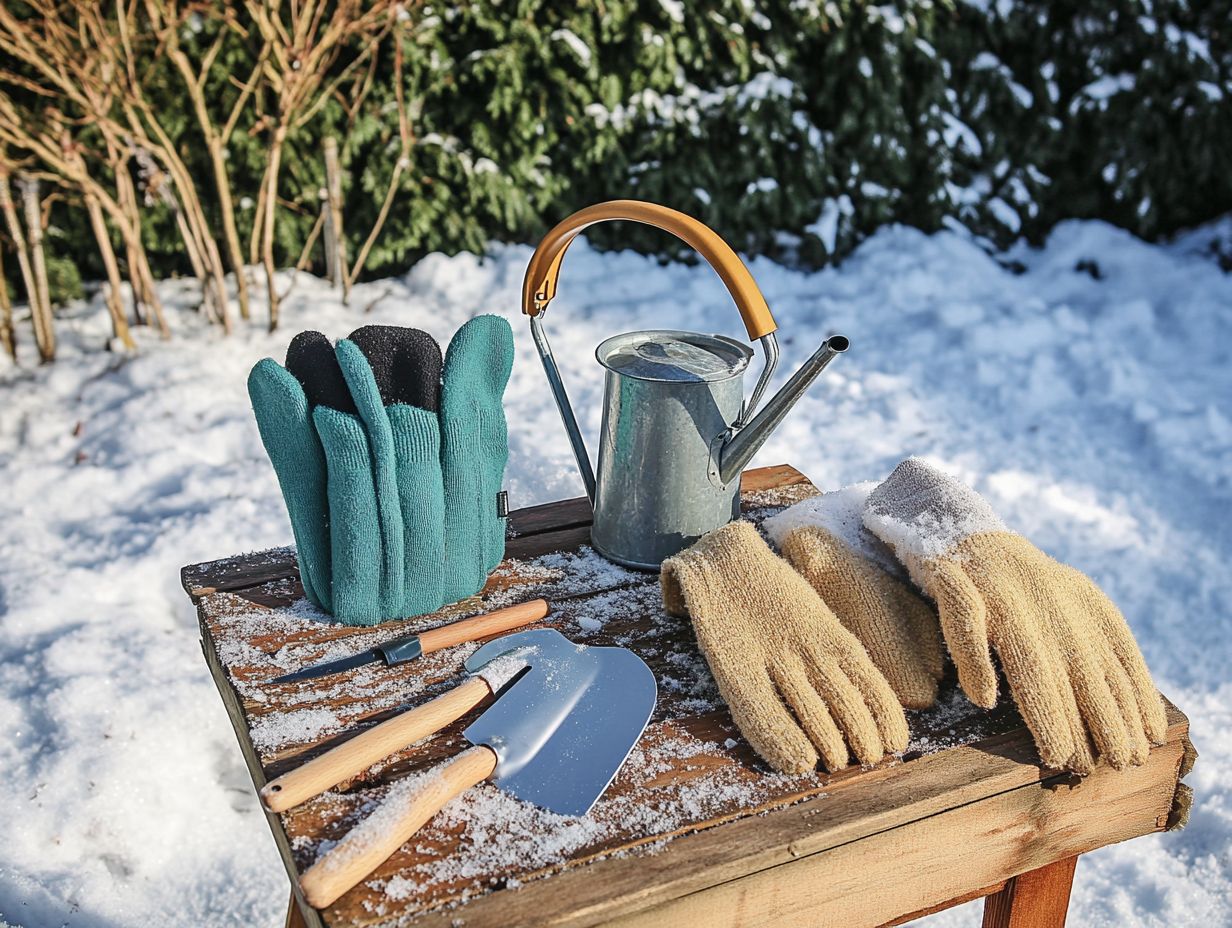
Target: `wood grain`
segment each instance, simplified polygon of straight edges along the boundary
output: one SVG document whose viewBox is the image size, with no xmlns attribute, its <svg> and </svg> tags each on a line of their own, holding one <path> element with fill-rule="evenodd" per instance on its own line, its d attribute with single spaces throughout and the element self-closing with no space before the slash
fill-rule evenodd
<svg viewBox="0 0 1232 928">
<path fill-rule="evenodd" d="M 905 911 L 949 901 L 965 891 L 1109 844 L 1160 830 L 1172 792 L 1168 778 L 1179 756 L 1176 744 L 1155 751 L 1144 766 L 1118 772 L 1104 766 L 1078 784 L 1050 788 L 1036 784 L 1003 793 L 849 843 L 695 893 L 659 907 L 607 922 L 614 928 L 673 928 L 686 923 L 715 928 L 760 924 L 780 926 L 841 926 L 851 928 L 880 925 Z"/>
<path fill-rule="evenodd" d="M 553 891 L 501 893 L 475 900 L 467 906 L 468 926 L 498 924 L 518 928 L 564 925 L 586 928 L 626 916 L 628 925 L 704 924 L 709 928 L 742 923 L 725 917 L 724 910 L 751 912 L 754 898 L 778 919 L 808 924 L 820 905 L 834 905 L 845 893 L 865 901 L 881 892 L 881 903 L 869 906 L 867 919 L 844 909 L 852 925 L 881 925 L 907 913 L 934 906 L 1045 864 L 1053 822 L 1066 833 L 1078 825 L 1078 837 L 1096 842 L 1064 856 L 1166 827 L 1160 812 L 1170 800 L 1188 721 L 1169 703 L 1168 743 L 1152 752 L 1150 765 L 1121 774 L 1103 766 L 1083 782 L 1042 769 L 1026 728 L 905 763 L 850 773 L 831 782 L 822 797 L 679 838 L 651 857 L 604 861 L 601 881 L 584 870 L 566 871 L 543 883 Z M 933 857 L 958 861 L 949 877 L 963 889 L 930 890 L 931 880 L 943 878 Z M 914 867 L 926 876 L 913 880 L 898 904 L 880 886 L 906 883 Z M 808 868 L 784 869 L 806 859 L 844 862 L 811 875 Z M 1111 790 L 1122 803 L 1106 815 L 1094 804 Z M 448 926 L 448 912 L 416 921 L 416 925 Z M 1002 870 L 982 880 L 986 857 Z M 691 909 L 716 891 L 724 902 Z M 837 894 L 815 884 L 836 882 L 846 888 Z M 1013 796 L 1008 806 L 981 805 Z M 844 855 L 864 847 L 857 862 Z M 768 874 L 764 882 L 748 875 Z M 880 874 L 864 880 L 865 870 Z"/>
<path fill-rule="evenodd" d="M 462 917 L 468 928 L 543 925 L 591 926 L 618 919 L 626 925 L 713 921 L 720 925 L 805 922 L 819 911 L 847 912 L 851 924 L 876 925 L 1002 887 L 1014 877 L 1101 844 L 1168 826 L 1187 743 L 1187 720 L 1170 705 L 1168 743 L 1152 753 L 1149 765 L 1124 775 L 1102 770 L 1078 786 L 1039 767 L 1033 743 L 1009 704 L 986 713 L 965 704 L 947 681 L 948 702 L 931 712 L 909 714 L 915 746 L 901 761 L 801 779 L 772 778 L 740 739 L 725 710 L 700 697 L 714 690 L 687 623 L 664 615 L 654 574 L 603 575 L 585 549 L 590 532 L 584 499 L 557 504 L 513 513 L 506 558 L 481 594 L 428 616 L 364 630 L 307 619 L 294 605 L 303 596 L 288 552 L 270 552 L 184 568 L 185 588 L 197 598 L 204 651 L 257 787 L 456 684 L 460 657 L 450 649 L 400 667 L 358 670 L 329 679 L 270 687 L 267 681 L 280 673 L 532 597 L 546 597 L 553 609 L 544 623 L 585 644 L 623 644 L 640 653 L 661 683 L 661 700 L 637 751 L 654 764 L 627 765 L 591 816 L 604 827 L 560 862 L 543 865 L 515 861 L 461 877 L 424 877 L 427 863 L 469 853 L 459 826 L 428 825 L 365 881 L 323 911 L 304 909 L 309 928 L 408 924 L 446 927 Z M 337 841 L 401 779 L 460 752 L 465 717 L 411 750 L 401 750 L 325 794 L 268 820 L 291 879 L 311 866 L 323 841 Z M 817 492 L 795 468 L 749 470 L 743 480 L 742 511 L 754 521 Z M 692 783 L 725 783 L 714 802 L 684 815 Z M 296 719 L 323 710 L 338 724 L 288 737 Z M 665 806 L 676 810 L 668 825 L 649 826 L 637 811 Z M 400 879 L 415 890 L 390 897 L 381 887 Z M 843 899 L 873 900 L 857 913 Z M 931 861 L 954 856 L 953 871 Z M 959 849 L 939 856 L 937 846 Z"/>
<path fill-rule="evenodd" d="M 1061 859 L 1044 867 L 1019 875 L 1010 880 L 1003 889 L 986 898 L 982 928 L 1064 928 L 1075 870 L 1078 858 L 1074 856 Z"/>
</svg>

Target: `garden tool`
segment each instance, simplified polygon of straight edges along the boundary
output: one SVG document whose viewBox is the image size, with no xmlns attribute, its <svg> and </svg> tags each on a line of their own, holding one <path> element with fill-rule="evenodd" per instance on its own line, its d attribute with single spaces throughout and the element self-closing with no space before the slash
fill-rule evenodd
<svg viewBox="0 0 1232 928">
<path fill-rule="evenodd" d="M 960 686 L 975 704 L 989 708 L 997 702 L 997 677 L 991 652 L 996 651 L 1015 701 L 1046 766 L 1088 774 L 1099 756 L 1118 769 L 1146 762 L 1150 743 L 1163 743 L 1167 732 L 1163 704 L 1124 617 L 1106 595 L 1085 575 L 1052 559 L 1018 534 L 1011 532 L 978 493 L 917 457 L 902 462 L 867 498 L 863 518 L 865 526 L 894 549 L 914 579 L 937 603 L 942 633 L 958 669 Z"/>
<path fill-rule="evenodd" d="M 585 815 L 606 789 L 645 728 L 655 705 L 657 690 L 653 674 L 641 659 L 624 648 L 578 646 L 550 628 L 511 634 L 482 646 L 466 662 L 467 671 L 481 674 L 486 666 L 502 660 L 501 678 L 513 681 L 497 687 L 500 697 L 462 733 L 473 746 L 426 773 L 394 786 L 376 811 L 315 863 L 300 879 L 305 898 L 316 908 L 329 905 L 398 849 L 445 804 L 488 777 L 512 795 L 562 815 Z"/>
<path fill-rule="evenodd" d="M 861 764 L 871 764 L 907 748 L 908 730 L 903 710 L 890 686 L 855 637 L 847 631 L 806 580 L 772 552 L 751 522 L 737 520 L 709 533 L 689 549 L 663 562 L 661 576 L 664 604 L 670 614 L 690 617 L 702 653 L 738 728 L 757 753 L 778 772 L 803 773 L 814 769 L 819 757 L 828 771 L 838 770 L 849 762 L 848 745 Z"/>
<path fill-rule="evenodd" d="M 856 636 L 906 709 L 923 709 L 934 705 L 944 668 L 944 652 L 936 613 L 910 586 L 892 551 L 862 524 L 863 503 L 876 484 L 870 481 L 806 499 L 765 520 L 762 526 L 787 561 L 809 582 L 847 630 Z"/>
<path fill-rule="evenodd" d="M 608 559 L 632 568 L 657 570 L 663 560 L 738 516 L 740 477 L 745 466 L 816 377 L 849 343 L 843 335 L 831 335 L 774 396 L 758 407 L 778 363 L 777 326 L 758 287 L 736 253 L 710 228 L 678 211 L 642 201 L 616 200 L 582 209 L 552 228 L 533 254 L 523 283 L 522 304 L 594 512 L 591 534 L 592 546 Z M 673 330 L 642 331 L 613 336 L 599 345 L 595 356 L 606 372 L 604 408 L 596 476 L 543 327 L 543 315 L 555 295 L 561 262 L 571 241 L 591 224 L 626 219 L 665 229 L 696 249 L 716 270 L 740 310 L 749 338 L 759 341 L 764 357 L 764 368 L 747 402 L 743 401 L 742 377 L 753 353 L 745 344 L 726 337 Z"/>
<path fill-rule="evenodd" d="M 311 665 L 270 680 L 271 685 L 285 683 L 343 672 L 371 663 L 382 662 L 387 666 L 398 666 L 423 656 L 452 646 L 509 631 L 544 618 L 549 610 L 547 601 L 541 598 L 468 618 L 419 633 L 399 637 L 356 654 Z"/>
</svg>

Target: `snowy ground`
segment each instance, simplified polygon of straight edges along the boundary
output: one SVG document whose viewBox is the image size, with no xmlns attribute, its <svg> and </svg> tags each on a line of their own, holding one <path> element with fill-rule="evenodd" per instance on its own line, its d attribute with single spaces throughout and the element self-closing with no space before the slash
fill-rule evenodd
<svg viewBox="0 0 1232 928">
<path fill-rule="evenodd" d="M 194 613 L 177 582 L 180 565 L 290 541 L 289 527 L 248 407 L 243 381 L 255 359 L 282 355 L 292 333 L 311 326 L 337 337 L 368 321 L 421 326 L 443 340 L 476 311 L 506 313 L 515 322 L 518 356 L 506 403 L 512 433 L 509 486 L 515 507 L 580 493 L 567 446 L 516 304 L 529 248 L 505 246 L 488 259 L 430 257 L 405 278 L 360 286 L 349 309 L 341 308 L 322 282 L 301 275 L 284 308 L 284 330 L 269 336 L 256 324 L 225 340 L 183 310 L 173 310 L 176 340 L 146 343 L 135 360 L 91 350 L 106 335 L 105 316 L 97 300 L 61 321 L 62 360 L 44 369 L 27 360 L 21 370 L 0 366 L 0 779 L 0 920 L 23 928 L 275 924 L 285 904 L 286 882 L 221 705 L 199 654 Z M 1015 253 L 1028 270 L 1017 276 L 956 236 L 884 229 L 839 270 L 808 275 L 760 261 L 752 265 L 781 326 L 784 379 L 826 333 L 842 331 L 853 348 L 827 372 L 758 457 L 760 464 L 791 460 L 825 488 L 883 476 L 906 454 L 929 454 L 984 491 L 1011 526 L 1096 578 L 1125 610 L 1160 686 L 1189 714 L 1201 760 L 1189 780 L 1197 796 L 1189 829 L 1098 851 L 1081 861 L 1071 914 L 1074 925 L 1206 925 L 1232 923 L 1232 653 L 1229 503 L 1232 499 L 1232 278 L 1199 252 L 1211 229 L 1167 247 L 1148 246 L 1099 222 L 1059 227 L 1044 250 Z M 597 431 L 601 380 L 590 351 L 603 337 L 621 330 L 669 326 L 743 335 L 734 311 L 707 267 L 661 266 L 632 254 L 597 254 L 580 245 L 572 249 L 548 326 L 584 427 Z M 979 907 L 964 906 L 929 924 L 975 925 Z M 186 302 L 188 285 L 166 284 L 168 302 Z M 1101 279 L 1074 266 L 1094 260 Z"/>
</svg>

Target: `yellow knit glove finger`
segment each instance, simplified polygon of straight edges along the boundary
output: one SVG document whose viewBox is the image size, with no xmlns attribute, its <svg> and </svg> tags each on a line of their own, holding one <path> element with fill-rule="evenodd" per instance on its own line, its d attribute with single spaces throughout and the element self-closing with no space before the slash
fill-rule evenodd
<svg viewBox="0 0 1232 928">
<path fill-rule="evenodd" d="M 908 459 L 869 496 L 864 513 L 864 525 L 893 548 L 914 579 L 937 603 L 942 631 L 958 669 L 960 684 L 974 702 L 988 707 L 995 702 L 997 682 L 989 651 L 997 653 L 1013 696 L 1046 765 L 1087 773 L 1099 758 L 1118 769 L 1145 762 L 1150 743 L 1162 743 L 1167 733 L 1162 702 L 1122 614 L 1087 576 L 1052 559 L 1022 537 L 1009 531 L 978 494 L 919 459 Z"/>
<path fill-rule="evenodd" d="M 690 549 L 664 562 L 661 577 L 665 606 L 676 615 L 687 610 L 701 650 L 739 729 L 759 755 L 778 771 L 799 772 L 815 768 L 818 756 L 831 771 L 849 763 L 848 747 L 862 763 L 871 764 L 905 749 L 908 737 L 905 717 L 891 688 L 857 640 L 846 631 L 805 580 L 773 552 L 750 523 L 738 521 L 708 534 Z"/>
<path fill-rule="evenodd" d="M 903 706 L 909 709 L 922 709 L 934 705 L 943 668 L 942 640 L 937 615 L 912 589 L 875 564 L 857 554 L 828 530 L 819 526 L 805 526 L 792 530 L 779 546 L 783 556 L 813 587 L 842 623 L 864 646 L 877 669 L 883 673 Z"/>
</svg>

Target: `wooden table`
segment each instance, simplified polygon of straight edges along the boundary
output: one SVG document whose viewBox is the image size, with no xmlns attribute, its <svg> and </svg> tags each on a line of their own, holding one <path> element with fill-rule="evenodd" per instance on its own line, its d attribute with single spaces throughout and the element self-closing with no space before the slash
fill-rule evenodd
<svg viewBox="0 0 1232 928">
<path fill-rule="evenodd" d="M 622 571 L 587 548 L 589 508 L 581 499 L 513 512 L 506 559 L 480 596 L 425 617 L 364 630 L 331 624 L 303 600 L 291 549 L 281 549 L 185 567 L 182 584 L 198 606 L 203 652 L 227 708 L 256 788 L 350 735 L 457 682 L 465 645 L 398 668 L 372 667 L 313 681 L 271 687 L 265 680 L 319 659 L 353 653 L 386 638 L 501 605 L 545 595 L 554 606 L 546 622 L 585 644 L 625 644 L 643 655 L 660 682 L 660 703 L 639 746 L 590 817 L 563 819 L 513 800 L 486 783 L 435 820 L 367 880 L 326 910 L 313 911 L 294 890 L 287 924 L 335 928 L 388 925 L 510 928 L 524 926 L 849 926 L 894 924 L 985 896 L 984 926 L 1039 928 L 1063 925 L 1077 856 L 1094 848 L 1184 824 L 1191 794 L 1180 781 L 1194 761 L 1186 717 L 1168 704 L 1168 740 L 1139 768 L 1119 773 L 1103 767 L 1081 780 L 1041 768 L 1029 734 L 1009 704 L 987 712 L 971 707 L 948 680 L 937 708 L 909 715 L 914 740 L 905 756 L 870 769 L 850 768 L 832 775 L 778 776 L 760 764 L 733 728 L 685 623 L 661 612 L 656 576 Z M 394 780 L 461 749 L 460 731 L 469 719 L 285 814 L 266 816 L 293 885 L 326 841 L 336 840 L 377 803 Z M 817 491 L 799 471 L 783 466 L 746 472 L 742 494 L 745 514 L 755 520 Z"/>
</svg>

